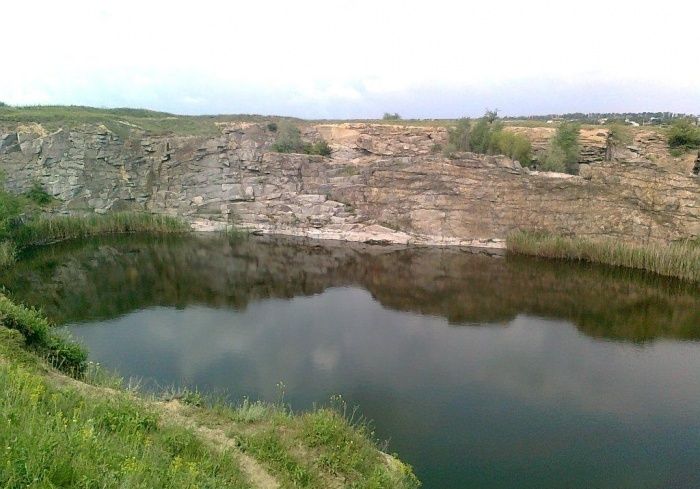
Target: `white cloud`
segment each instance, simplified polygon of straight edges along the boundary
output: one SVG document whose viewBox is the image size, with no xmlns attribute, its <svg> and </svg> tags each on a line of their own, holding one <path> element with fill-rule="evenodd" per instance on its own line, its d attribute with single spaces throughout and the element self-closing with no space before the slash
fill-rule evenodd
<svg viewBox="0 0 700 489">
<path fill-rule="evenodd" d="M 495 106 L 503 99 L 506 113 L 549 111 L 545 104 L 533 105 L 532 86 L 562 94 L 555 110 L 587 110 L 598 102 L 587 98 L 586 87 L 619 87 L 615 101 L 635 111 L 651 108 L 700 112 L 700 65 L 696 61 L 698 4 L 680 0 L 669 0 L 662 5 L 630 0 L 615 1 L 590 0 L 584 4 L 541 0 L 468 3 L 437 0 L 429 3 L 414 1 L 302 1 L 232 2 L 96 1 L 53 2 L 37 0 L 30 5 L 16 1 L 3 6 L 0 39 L 6 54 L 0 78 L 0 100 L 12 103 L 88 103 L 100 105 L 136 105 L 186 112 L 196 109 L 226 113 L 243 107 L 250 112 L 268 111 L 296 115 L 368 116 L 398 110 L 414 116 L 444 115 L 441 108 L 430 109 L 434 98 L 446 107 L 451 101 L 456 116 L 464 106 Z M 661 92 L 645 91 L 643 106 L 632 94 L 659 86 Z M 667 102 L 669 92 L 675 92 L 674 107 L 660 107 Z M 193 104 L 186 97 L 216 101 Z M 442 100 L 447 94 L 461 94 L 461 98 Z"/>
</svg>

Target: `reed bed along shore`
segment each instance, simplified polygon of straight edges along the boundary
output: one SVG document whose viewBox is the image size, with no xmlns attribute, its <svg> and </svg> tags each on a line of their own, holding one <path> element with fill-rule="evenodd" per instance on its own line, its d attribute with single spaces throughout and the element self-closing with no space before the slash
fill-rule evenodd
<svg viewBox="0 0 700 489">
<path fill-rule="evenodd" d="M 517 231 L 507 237 L 507 248 L 509 252 L 548 258 L 563 259 L 591 262 L 646 270 L 658 274 L 700 283 L 700 241 L 688 240 L 667 245 L 655 243 L 640 245 L 634 245 L 610 239 L 595 240 L 575 237 L 565 237 L 541 232 Z"/>
<path fill-rule="evenodd" d="M 71 239 L 78 239 L 98 235 L 132 233 L 154 233 L 183 232 L 188 230 L 186 223 L 175 217 L 145 213 L 127 212 L 120 212 L 101 215 L 97 214 L 82 216 L 43 216 L 37 217 L 19 226 L 12 234 L 12 240 L 17 247 L 22 247 L 45 244 L 53 242 Z"/>
</svg>

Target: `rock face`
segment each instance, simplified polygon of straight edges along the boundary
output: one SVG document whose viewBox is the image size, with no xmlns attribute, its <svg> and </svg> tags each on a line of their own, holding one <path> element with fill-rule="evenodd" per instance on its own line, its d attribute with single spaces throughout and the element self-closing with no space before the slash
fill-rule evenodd
<svg viewBox="0 0 700 489">
<path fill-rule="evenodd" d="M 366 124 L 308 125 L 301 131 L 307 140 L 326 139 L 334 150 L 331 157 L 273 153 L 269 149 L 276 136 L 264 124 L 230 123 L 221 125 L 221 136 L 154 137 L 134 132 L 125 140 L 99 124 L 60 130 L 50 134 L 36 124 L 0 134 L 0 165 L 7 176 L 6 186 L 12 191 L 25 191 L 37 180 L 61 202 L 60 212 L 106 212 L 112 210 L 139 210 L 183 216 L 197 229 L 216 229 L 231 223 L 263 232 L 355 241 L 431 244 L 501 246 L 507 234 L 517 228 L 546 230 L 567 235 L 611 237 L 633 242 L 667 241 L 700 235 L 700 182 L 689 173 L 676 172 L 642 158 L 620 161 L 595 157 L 593 165 L 581 164 L 581 176 L 530 172 L 508 158 L 465 154 L 456 159 L 446 159 L 435 150 L 447 140 L 446 129 Z"/>
</svg>

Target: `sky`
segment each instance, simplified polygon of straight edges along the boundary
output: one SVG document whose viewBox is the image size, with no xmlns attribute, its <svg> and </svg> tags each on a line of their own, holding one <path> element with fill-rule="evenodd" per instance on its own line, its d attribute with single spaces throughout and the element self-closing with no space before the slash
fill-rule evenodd
<svg viewBox="0 0 700 489">
<path fill-rule="evenodd" d="M 643 1 L 591 0 L 584 2 L 534 0 L 428 1 L 361 0 L 171 1 L 94 0 L 84 1 L 27 0 L 4 3 L 0 12 L 0 44 L 4 50 L 0 67 L 0 101 L 14 105 L 71 104 L 104 107 L 138 107 L 184 114 L 252 113 L 317 118 L 373 118 L 394 111 L 406 118 L 440 118 L 478 115 L 495 107 L 504 115 L 527 115 L 572 112 L 670 111 L 700 114 L 699 2 L 688 0 Z"/>
</svg>

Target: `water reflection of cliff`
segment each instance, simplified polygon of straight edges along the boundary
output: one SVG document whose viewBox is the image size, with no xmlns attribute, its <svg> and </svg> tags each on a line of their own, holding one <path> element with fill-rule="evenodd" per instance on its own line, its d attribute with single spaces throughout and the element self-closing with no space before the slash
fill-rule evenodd
<svg viewBox="0 0 700 489">
<path fill-rule="evenodd" d="M 66 244 L 35 250 L 2 278 L 2 282 L 18 300 L 41 307 L 57 323 L 114 317 L 134 310 L 157 305 L 183 307 L 192 303 L 218 307 L 245 308 L 249 302 L 267 298 L 284 298 L 319 293 L 330 287 L 351 285 L 366 288 L 384 307 L 444 317 L 453 325 L 504 324 L 520 313 L 568 320 L 590 336 L 639 341 L 657 338 L 700 339 L 700 290 L 693 286 L 632 271 L 512 257 L 494 257 L 448 249 L 400 249 L 291 240 L 254 239 L 233 243 L 224 238 L 188 236 L 163 238 L 121 237 Z"/>
</svg>

